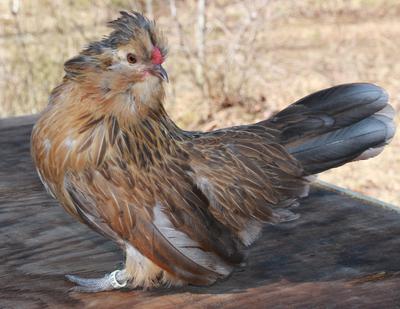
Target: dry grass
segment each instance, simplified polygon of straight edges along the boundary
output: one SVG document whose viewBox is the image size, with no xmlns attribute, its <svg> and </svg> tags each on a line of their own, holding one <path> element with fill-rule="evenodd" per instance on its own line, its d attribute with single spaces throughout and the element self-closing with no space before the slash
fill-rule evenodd
<svg viewBox="0 0 400 309">
<path fill-rule="evenodd" d="M 196 39 L 197 6 L 195 1 L 176 1 L 180 35 L 176 20 L 172 19 L 168 1 L 153 0 L 153 14 L 165 29 L 170 42 L 170 55 L 166 65 L 171 78 L 167 108 L 174 119 L 186 129 L 201 128 L 208 129 L 262 119 L 292 102 L 311 92 L 340 83 L 363 81 L 376 83 L 388 90 L 396 110 L 400 110 L 400 18 L 400 2 L 395 0 L 373 0 L 233 1 L 223 0 L 209 1 L 206 13 L 206 28 L 204 34 L 204 56 L 201 60 Z M 145 1 L 125 1 L 121 0 L 95 1 L 23 1 L 18 13 L 13 15 L 10 10 L 11 0 L 0 2 L 0 116 L 6 116 L 35 113 L 41 110 L 46 104 L 49 91 L 62 79 L 62 63 L 77 52 L 89 40 L 100 37 L 108 31 L 104 26 L 106 21 L 116 17 L 120 9 L 134 9 L 145 11 Z M 396 155 L 400 148 L 400 137 L 396 137 L 382 155 L 372 160 L 353 164 L 325 173 L 321 178 L 392 203 L 400 204 L 400 158 Z"/>
</svg>

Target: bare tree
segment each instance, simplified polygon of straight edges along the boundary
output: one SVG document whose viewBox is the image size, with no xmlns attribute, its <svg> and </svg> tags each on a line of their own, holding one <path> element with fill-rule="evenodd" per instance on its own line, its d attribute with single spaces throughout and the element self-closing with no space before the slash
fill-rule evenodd
<svg viewBox="0 0 400 309">
<path fill-rule="evenodd" d="M 195 38 L 194 45 L 184 30 L 194 25 L 182 25 L 177 8 L 175 0 L 170 0 L 170 12 L 175 24 L 181 50 L 191 63 L 189 70 L 194 83 L 200 91 L 208 106 L 207 119 L 214 110 L 239 103 L 246 94 L 245 91 L 250 74 L 251 64 L 257 54 L 253 47 L 264 20 L 262 14 L 269 0 L 255 1 L 245 0 L 235 5 L 240 5 L 240 18 L 236 24 L 229 23 L 227 15 L 213 3 L 212 11 L 215 15 L 209 22 L 207 16 L 209 7 L 206 0 L 197 0 L 196 13 L 196 22 L 194 26 Z M 208 36 L 209 31 L 222 32 L 224 36 L 218 35 Z M 213 59 L 212 63 L 208 62 L 209 57 Z"/>
<path fill-rule="evenodd" d="M 198 70 L 197 74 L 199 79 L 201 83 L 205 83 L 204 72 L 204 67 L 206 66 L 205 61 L 205 42 L 206 20 L 206 0 L 198 0 L 197 5 L 197 21 L 196 36 L 197 54 L 200 64 L 197 68 Z"/>
<path fill-rule="evenodd" d="M 146 0 L 146 13 L 148 18 L 152 19 L 154 18 L 153 11 L 153 1 L 151 0 Z"/>
</svg>

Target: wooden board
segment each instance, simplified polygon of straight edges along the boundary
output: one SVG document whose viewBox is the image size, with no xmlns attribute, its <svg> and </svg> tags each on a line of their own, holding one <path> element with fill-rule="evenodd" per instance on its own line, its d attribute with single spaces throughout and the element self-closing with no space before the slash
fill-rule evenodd
<svg viewBox="0 0 400 309">
<path fill-rule="evenodd" d="M 115 245 L 70 218 L 44 191 L 34 171 L 29 154 L 29 139 L 33 117 L 0 121 L 0 308 L 83 308 L 307 308 L 400 308 L 400 214 L 396 211 L 373 202 L 355 198 L 337 191 L 319 187 L 313 189 L 311 194 L 298 209 L 302 217 L 294 222 L 266 227 L 263 236 L 249 251 L 247 266 L 237 270 L 231 277 L 210 287 L 189 287 L 169 290 L 163 289 L 148 291 L 116 291 L 93 294 L 69 293 L 72 284 L 63 279 L 65 274 L 76 274 L 87 277 L 100 276 L 121 266 L 122 255 Z"/>
</svg>

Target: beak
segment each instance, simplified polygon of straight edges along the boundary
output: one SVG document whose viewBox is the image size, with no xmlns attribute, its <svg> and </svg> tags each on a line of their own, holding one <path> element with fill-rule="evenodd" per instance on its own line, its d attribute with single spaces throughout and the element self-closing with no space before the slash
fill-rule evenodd
<svg viewBox="0 0 400 309">
<path fill-rule="evenodd" d="M 152 71 L 154 75 L 165 81 L 169 82 L 169 80 L 167 72 L 165 70 L 161 65 L 162 64 L 157 64 L 156 66 L 155 64 Z"/>
</svg>

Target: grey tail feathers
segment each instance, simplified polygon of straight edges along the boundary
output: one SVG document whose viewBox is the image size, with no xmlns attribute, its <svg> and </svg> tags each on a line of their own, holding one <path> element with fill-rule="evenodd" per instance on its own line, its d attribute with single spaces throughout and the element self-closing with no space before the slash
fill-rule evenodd
<svg viewBox="0 0 400 309">
<path fill-rule="evenodd" d="M 377 155 L 382 151 L 384 146 L 390 142 L 395 133 L 394 110 L 388 103 L 388 95 L 383 89 L 375 85 L 366 83 L 354 83 L 341 85 L 316 92 L 296 102 L 280 112 L 272 118 L 266 121 L 267 125 L 276 128 L 280 131 L 281 142 L 292 155 L 302 163 L 306 175 L 315 174 L 344 164 L 351 161 L 368 159 Z"/>
</svg>

